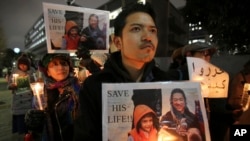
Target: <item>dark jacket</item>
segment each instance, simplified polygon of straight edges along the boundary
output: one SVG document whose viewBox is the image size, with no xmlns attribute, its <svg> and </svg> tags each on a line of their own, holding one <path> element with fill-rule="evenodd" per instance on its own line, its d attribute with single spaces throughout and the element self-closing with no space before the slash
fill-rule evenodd
<svg viewBox="0 0 250 141">
<path fill-rule="evenodd" d="M 167 72 L 169 75 L 170 73 L 172 77 L 177 78 L 177 80 L 189 80 L 188 68 L 187 64 L 182 64 L 184 65 L 177 67 L 179 68 L 169 69 Z"/>
<path fill-rule="evenodd" d="M 48 103 L 46 111 L 47 112 L 46 117 L 46 126 L 44 134 L 45 134 L 43 138 L 47 138 L 46 141 L 71 141 L 73 136 L 74 128 L 74 122 L 75 118 L 74 116 L 79 113 L 79 105 L 78 101 L 75 101 L 73 97 L 77 97 L 78 93 L 79 87 L 77 80 L 75 78 L 75 82 L 71 83 L 72 88 L 75 93 L 66 90 L 65 89 L 63 94 L 59 94 L 59 91 L 56 89 L 46 89 L 47 97 L 47 103 Z"/>
<path fill-rule="evenodd" d="M 75 126 L 75 134 L 74 139 L 75 141 L 86 140 L 101 141 L 102 139 L 102 90 L 102 86 L 101 86 L 103 82 L 108 83 L 122 83 L 135 82 L 131 78 L 126 70 L 122 64 L 121 53 L 119 52 L 114 52 L 107 61 L 105 65 L 103 70 L 89 77 L 85 80 L 79 93 L 81 116 L 77 122 Z M 155 62 L 151 60 L 146 66 L 142 77 L 141 82 L 149 82 L 158 81 L 175 80 L 169 76 L 163 71 L 156 67 Z"/>
<path fill-rule="evenodd" d="M 100 49 L 106 49 L 106 44 L 105 40 L 106 36 L 105 37 L 105 32 L 104 32 L 99 29 L 100 28 L 94 29 L 89 26 L 85 28 L 81 31 L 81 34 L 87 38 L 87 41 L 83 42 L 80 43 L 80 45 L 89 49 L 89 50 Z"/>
</svg>

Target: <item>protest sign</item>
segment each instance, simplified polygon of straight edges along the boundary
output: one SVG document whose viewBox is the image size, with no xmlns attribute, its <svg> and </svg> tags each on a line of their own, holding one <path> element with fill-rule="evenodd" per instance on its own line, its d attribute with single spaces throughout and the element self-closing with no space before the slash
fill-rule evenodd
<svg viewBox="0 0 250 141">
<path fill-rule="evenodd" d="M 108 31 L 109 27 L 109 11 L 100 10 L 81 7 L 64 5 L 55 4 L 47 3 L 43 3 L 43 7 L 45 27 L 47 46 L 48 53 L 75 53 L 79 46 L 84 47 L 94 52 L 107 53 L 109 49 L 108 47 L 109 39 L 109 35 Z M 92 28 L 92 24 L 90 24 L 91 17 L 96 17 L 92 19 L 95 20 L 96 28 Z M 84 36 L 84 41 L 83 39 Z"/>
<path fill-rule="evenodd" d="M 127 141 L 132 135 L 132 130 L 139 126 L 132 123 L 139 123 L 137 118 L 138 113 L 135 111 L 142 106 L 141 113 L 145 113 L 145 109 L 153 111 L 154 115 L 152 118 L 157 120 L 153 122 L 153 128 L 157 129 L 157 134 L 152 141 L 164 141 L 172 139 L 173 140 L 184 140 L 192 136 L 188 133 L 197 133 L 196 138 L 205 141 L 210 141 L 210 136 L 206 112 L 201 92 L 200 83 L 187 81 L 185 82 L 159 82 L 137 83 L 104 83 L 102 86 L 102 99 L 103 133 L 103 141 Z M 185 132 L 180 134 L 180 128 L 184 125 L 185 127 Z M 173 119 L 167 117 L 169 116 Z M 143 118 L 141 117 L 139 121 Z"/>
<path fill-rule="evenodd" d="M 201 83 L 202 93 L 203 97 L 210 98 L 226 98 L 228 94 L 229 75 L 228 74 L 227 72 L 212 64 L 202 59 L 193 57 L 187 57 L 188 69 L 189 75 L 189 79 L 192 81 L 197 81 Z"/>
</svg>

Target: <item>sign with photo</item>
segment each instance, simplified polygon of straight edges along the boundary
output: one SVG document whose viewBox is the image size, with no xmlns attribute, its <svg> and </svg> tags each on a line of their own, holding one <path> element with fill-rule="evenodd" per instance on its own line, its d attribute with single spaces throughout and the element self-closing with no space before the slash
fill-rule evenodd
<svg viewBox="0 0 250 141">
<path fill-rule="evenodd" d="M 16 78 L 17 88 L 17 89 L 15 93 L 17 94 L 21 94 L 31 91 L 30 88 L 30 81 L 28 80 L 30 80 L 29 76 L 19 76 Z"/>
<path fill-rule="evenodd" d="M 212 98 L 226 98 L 228 94 L 229 76 L 227 72 L 212 64 L 202 59 L 193 57 L 187 57 L 188 69 L 189 75 L 189 79 L 192 81 L 197 81 L 201 83 L 202 93 L 203 97 Z"/>
<path fill-rule="evenodd" d="M 200 83 L 198 82 L 191 82 L 187 81 L 185 82 L 159 82 L 137 83 L 104 83 L 102 86 L 102 104 L 103 102 L 102 113 L 103 141 L 123 141 L 132 140 L 137 141 L 138 138 L 153 141 L 170 141 L 168 140 L 179 141 L 191 140 L 202 141 L 210 141 L 210 135 L 208 125 L 208 121 L 201 92 Z"/>
<path fill-rule="evenodd" d="M 106 53 L 109 49 L 108 42 L 109 44 L 109 37 L 108 33 L 109 25 L 109 11 L 100 10 L 81 7 L 64 5 L 55 4 L 47 3 L 43 3 L 43 7 L 45 27 L 48 53 L 71 53 L 69 52 L 75 53 L 78 47 L 85 48 L 94 52 Z"/>
</svg>

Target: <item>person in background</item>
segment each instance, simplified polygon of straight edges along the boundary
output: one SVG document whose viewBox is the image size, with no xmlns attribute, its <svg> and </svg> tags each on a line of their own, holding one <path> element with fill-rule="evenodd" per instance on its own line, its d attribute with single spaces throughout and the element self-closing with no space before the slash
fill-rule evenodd
<svg viewBox="0 0 250 141">
<path fill-rule="evenodd" d="M 75 126 L 75 131 L 74 140 L 77 141 L 84 139 L 85 140 L 94 140 L 98 141 L 102 140 L 102 83 L 122 83 L 143 82 L 164 81 L 172 79 L 168 75 L 157 67 L 153 58 L 154 58 L 157 48 L 158 43 L 157 30 L 155 19 L 155 14 L 150 4 L 149 3 L 143 4 L 139 3 L 135 3 L 125 7 L 115 20 L 114 25 L 115 32 L 114 39 L 114 43 L 119 51 L 110 54 L 103 68 L 100 72 L 93 74 L 86 79 L 82 85 L 79 96 L 81 109 L 81 116 L 77 122 Z"/>
<path fill-rule="evenodd" d="M 74 77 L 72 64 L 70 58 L 69 54 L 58 54 L 47 54 L 43 57 L 39 63 L 39 69 L 43 74 L 44 78 L 43 79 L 45 83 L 45 90 L 44 92 L 47 98 L 47 107 L 43 110 L 32 109 L 27 112 L 25 117 L 25 121 L 29 129 L 32 132 L 33 136 L 36 140 L 51 141 L 70 141 L 73 139 L 74 125 L 74 120 L 78 117 L 79 111 L 78 91 L 80 87 L 78 80 Z"/>
<path fill-rule="evenodd" d="M 250 60 L 248 60 L 243 66 L 243 70 L 242 68 L 239 72 L 234 75 L 229 84 L 229 92 L 227 102 L 227 109 L 231 111 L 232 116 L 228 117 L 230 120 L 229 124 L 230 126 L 234 124 L 250 124 L 250 118 L 249 120 L 250 114 L 250 110 L 248 107 L 244 112 L 244 106 L 249 106 L 249 104 L 247 101 L 246 105 L 243 105 L 243 90 L 244 86 L 246 83 L 250 83 Z M 228 127 L 228 131 L 225 137 L 225 141 L 229 141 L 229 129 Z M 247 100 L 249 97 L 248 95 Z"/>
<path fill-rule="evenodd" d="M 227 129 L 230 124 L 232 115 L 232 111 L 228 110 L 227 107 L 227 98 L 204 98 L 205 104 L 206 110 L 207 108 L 207 113 L 209 121 L 209 127 L 211 138 L 212 141 L 220 141 L 224 140 L 225 134 L 226 136 Z M 196 57 L 204 60 L 210 63 L 211 62 L 211 58 L 216 51 L 216 48 L 213 46 L 206 43 L 201 42 L 197 42 L 192 44 L 184 46 L 182 50 L 182 55 L 185 57 Z M 176 75 L 182 76 L 183 80 L 189 80 L 187 63 L 182 68 L 181 75 L 180 74 L 180 72 L 176 71 L 174 72 L 176 73 L 170 72 L 175 75 Z"/>
<path fill-rule="evenodd" d="M 94 14 L 91 14 L 89 17 L 88 22 L 89 20 L 89 26 L 85 27 L 82 31 L 80 31 L 81 38 L 80 36 L 80 47 L 84 47 L 90 50 L 101 49 L 106 49 L 106 25 L 105 23 L 103 29 L 100 29 L 99 26 L 99 19 L 98 15 Z"/>
<path fill-rule="evenodd" d="M 134 122 L 134 128 L 129 132 L 128 137 L 128 141 L 139 141 L 143 140 L 148 141 L 156 141 L 158 140 L 158 136 L 159 122 L 158 118 L 155 112 L 149 107 L 145 105 L 137 105 L 135 108 L 133 116 Z"/>
<path fill-rule="evenodd" d="M 182 51 L 183 47 L 182 47 L 175 49 L 173 52 L 171 56 L 172 60 L 172 62 L 169 67 L 169 69 L 176 69 L 181 68 L 181 67 L 185 62 L 185 58 L 182 54 Z"/>
<path fill-rule="evenodd" d="M 30 88 L 29 82 L 31 78 L 32 80 L 35 73 L 35 69 L 31 67 L 31 63 L 29 58 L 27 54 L 22 54 L 17 60 L 17 67 L 13 69 L 8 79 L 8 89 L 13 91 L 12 92 L 12 106 L 11 104 L 12 112 L 12 133 L 18 133 L 19 135 L 18 139 L 23 139 L 24 135 L 28 131 L 24 121 L 25 114 L 28 110 L 32 108 L 32 100 L 33 94 Z"/>
<path fill-rule="evenodd" d="M 243 112 L 242 105 L 243 107 L 242 99 L 244 84 L 249 83 L 250 83 L 250 60 L 248 60 L 244 65 L 242 70 L 235 75 L 232 79 L 230 83 L 229 91 L 228 104 L 228 108 L 233 111 L 233 119 L 236 124 L 239 120 L 239 119 Z M 250 120 L 249 119 L 245 121 L 240 121 L 243 123 L 247 122 L 248 124 Z"/>
<path fill-rule="evenodd" d="M 171 110 L 166 113 L 167 114 L 163 115 L 160 121 L 164 123 L 164 122 L 169 123 L 160 127 L 166 130 L 173 128 L 176 128 L 176 135 L 182 137 L 183 140 L 192 141 L 202 141 L 204 137 L 202 137 L 201 131 L 198 119 L 189 109 L 187 106 L 187 101 L 186 96 L 183 90 L 179 88 L 176 88 L 171 91 L 170 99 L 171 108 Z"/>
<path fill-rule="evenodd" d="M 186 46 L 182 47 L 181 52 L 182 58 L 183 56 L 181 63 L 183 65 L 178 65 L 180 66 L 174 69 L 168 69 L 170 70 L 166 71 L 175 77 L 180 78 L 177 80 L 189 80 L 188 71 L 188 69 L 186 57 L 194 57 L 202 59 L 208 62 L 210 62 L 211 58 L 216 51 L 216 48 L 212 46 L 207 44 L 208 43 L 199 42 L 195 42 L 197 43 L 191 43 L 193 44 L 185 45 Z"/>
<path fill-rule="evenodd" d="M 250 60 L 248 60 L 244 65 L 242 70 L 235 75 L 232 79 L 230 83 L 229 91 L 228 102 L 228 108 L 231 110 L 233 110 L 234 118 L 234 122 L 237 122 L 243 111 L 242 103 L 242 99 L 244 84 L 246 83 L 250 83 Z"/>
<path fill-rule="evenodd" d="M 80 37 L 79 32 L 79 28 L 77 24 L 73 21 L 67 21 L 65 27 L 65 35 L 63 36 L 62 45 L 62 49 L 71 50 L 76 50 L 78 48 Z"/>
</svg>

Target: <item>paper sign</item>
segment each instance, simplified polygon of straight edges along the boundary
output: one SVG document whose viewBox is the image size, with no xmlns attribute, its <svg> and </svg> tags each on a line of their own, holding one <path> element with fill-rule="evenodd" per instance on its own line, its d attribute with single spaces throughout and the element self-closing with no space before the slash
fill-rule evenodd
<svg viewBox="0 0 250 141">
<path fill-rule="evenodd" d="M 204 141 L 210 141 L 210 135 L 208 125 L 206 112 L 201 92 L 200 83 L 196 82 L 152 82 L 150 83 L 122 83 L 108 84 L 104 83 L 102 86 L 102 99 L 103 107 L 102 111 L 103 119 L 103 141 L 127 141 L 132 135 L 132 129 L 138 126 L 134 124 L 139 124 L 144 119 L 140 115 L 143 115 L 150 111 L 153 121 L 151 131 L 156 131 L 153 137 L 151 137 L 150 141 L 165 141 L 170 139 L 181 140 L 185 140 L 193 133 L 197 133 L 197 139 Z M 176 117 L 174 121 L 167 117 L 170 115 Z M 187 132 L 179 133 L 182 129 Z M 179 111 L 184 111 L 183 113 Z"/>
<path fill-rule="evenodd" d="M 197 58 L 193 57 L 187 57 L 188 69 L 189 75 L 189 79 L 192 81 L 197 81 L 201 83 L 203 97 L 210 98 L 226 98 L 228 94 L 228 91 L 229 77 L 228 73 L 214 65 L 213 65 L 202 59 Z"/>
<path fill-rule="evenodd" d="M 109 49 L 108 42 L 109 44 L 109 37 L 108 33 L 109 25 L 109 11 L 100 10 L 81 7 L 72 6 L 55 4 L 47 3 L 43 3 L 43 7 L 45 27 L 48 53 L 71 53 L 69 52 L 75 53 L 79 45 L 83 46 L 91 50 L 96 52 L 107 53 Z M 90 28 L 90 17 L 94 16 L 98 17 L 93 19 L 97 25 L 98 29 Z M 82 37 L 85 37 L 84 42 Z"/>
</svg>

